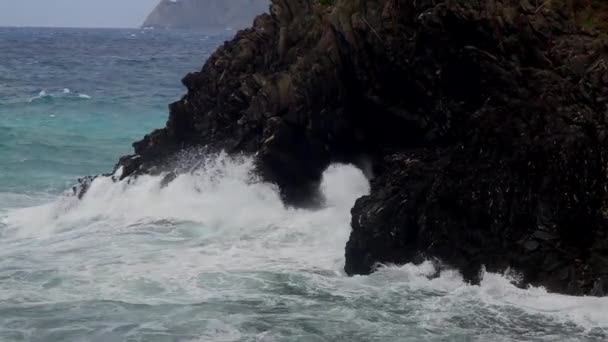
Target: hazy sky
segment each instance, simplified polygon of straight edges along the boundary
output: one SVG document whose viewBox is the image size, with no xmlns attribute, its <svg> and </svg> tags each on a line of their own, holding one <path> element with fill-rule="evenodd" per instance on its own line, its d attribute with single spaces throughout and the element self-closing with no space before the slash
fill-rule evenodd
<svg viewBox="0 0 608 342">
<path fill-rule="evenodd" d="M 73 27 L 137 27 L 142 24 L 147 15 L 159 0 L 0 0 L 0 26 L 50 26 Z"/>
</svg>

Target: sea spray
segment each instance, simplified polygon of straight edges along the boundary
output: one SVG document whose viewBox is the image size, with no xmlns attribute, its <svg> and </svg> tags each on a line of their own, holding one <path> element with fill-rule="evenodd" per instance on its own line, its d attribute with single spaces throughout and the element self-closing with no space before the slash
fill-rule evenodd
<svg viewBox="0 0 608 342">
<path fill-rule="evenodd" d="M 331 166 L 325 174 L 321 187 L 326 199 L 325 208 L 315 211 L 288 208 L 282 203 L 276 186 L 259 181 L 253 173 L 253 160 L 249 158 L 234 158 L 221 154 L 207 160 L 200 169 L 179 176 L 166 186 L 162 186 L 163 176 L 146 176 L 114 182 L 112 177 L 97 177 L 82 200 L 72 195 L 63 196 L 51 203 L 37 207 L 13 210 L 4 221 L 14 231 L 16 238 L 43 239 L 52 238 L 54 234 L 71 234 L 105 222 L 104 228 L 113 231 L 133 227 L 162 224 L 199 226 L 198 231 L 189 231 L 204 238 L 207 247 L 204 253 L 223 261 L 223 268 L 233 267 L 259 269 L 290 267 L 289 263 L 311 267 L 339 269 L 343 258 L 343 249 L 349 234 L 349 211 L 356 198 L 367 193 L 369 187 L 363 174 L 353 166 Z M 280 258 L 281 262 L 271 263 L 273 257 Z M 201 266 L 214 263 L 207 260 Z M 210 251 L 217 248 L 216 254 Z M 267 255 L 270 247 L 271 255 Z"/>
</svg>

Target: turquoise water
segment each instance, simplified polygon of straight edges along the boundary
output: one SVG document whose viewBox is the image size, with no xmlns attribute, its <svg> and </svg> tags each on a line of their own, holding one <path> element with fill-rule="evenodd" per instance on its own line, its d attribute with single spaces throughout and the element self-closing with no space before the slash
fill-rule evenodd
<svg viewBox="0 0 608 342">
<path fill-rule="evenodd" d="M 118 156 L 131 152 L 131 143 L 153 129 L 163 125 L 167 115 L 167 105 L 180 97 L 183 92 L 180 81 L 187 72 L 197 70 L 215 47 L 229 36 L 209 36 L 202 33 L 158 31 L 121 30 L 29 29 L 6 29 L 0 29 L 0 158 L 3 162 L 0 167 L 0 189 L 19 192 L 62 191 L 79 176 L 110 171 Z"/>
<path fill-rule="evenodd" d="M 178 80 L 189 71 L 198 70 L 211 51 L 230 35 L 178 31 L 40 29 L 0 29 L 0 341 L 100 341 L 584 341 L 608 340 L 608 299 L 568 297 L 548 293 L 541 288 L 518 289 L 509 282 L 516 274 L 487 274 L 480 286 L 467 285 L 457 272 L 443 272 L 439 278 L 428 279 L 435 272 L 433 264 L 388 266 L 372 276 L 348 278 L 343 271 L 344 249 L 350 230 L 350 210 L 356 198 L 369 192 L 369 184 L 361 172 L 350 165 L 334 165 L 325 172 L 322 190 L 327 199 L 326 207 L 313 211 L 284 208 L 275 186 L 257 181 L 250 158 L 221 155 L 199 156 L 203 162 L 199 168 L 179 177 L 167 187 L 161 187 L 161 177 L 147 177 L 116 183 L 109 177 L 99 177 L 81 201 L 67 192 L 79 177 L 109 172 L 120 156 L 131 152 L 130 143 L 165 123 L 168 104 L 185 92 Z"/>
</svg>

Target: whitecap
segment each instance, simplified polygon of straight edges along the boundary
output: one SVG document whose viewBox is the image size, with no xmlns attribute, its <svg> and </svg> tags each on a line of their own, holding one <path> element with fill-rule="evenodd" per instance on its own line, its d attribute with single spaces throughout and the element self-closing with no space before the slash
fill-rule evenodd
<svg viewBox="0 0 608 342">
<path fill-rule="evenodd" d="M 37 95 L 28 99 L 28 103 L 31 103 L 40 99 L 42 99 L 50 97 L 51 96 L 47 94 L 46 90 L 41 90 Z"/>
<path fill-rule="evenodd" d="M 40 91 L 36 96 L 29 98 L 27 102 L 30 103 L 35 102 L 41 100 L 64 99 L 89 99 L 93 98 L 88 94 L 75 92 L 68 88 L 62 88 L 58 89 L 50 90 L 45 89 Z"/>
</svg>

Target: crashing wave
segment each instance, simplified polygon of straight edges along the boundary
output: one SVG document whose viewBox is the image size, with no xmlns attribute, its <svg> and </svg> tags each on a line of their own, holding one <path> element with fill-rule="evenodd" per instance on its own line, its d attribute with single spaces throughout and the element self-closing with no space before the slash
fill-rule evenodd
<svg viewBox="0 0 608 342">
<path fill-rule="evenodd" d="M 170 183 L 163 185 L 164 175 L 153 176 L 147 175 L 117 181 L 118 173 L 93 179 L 81 200 L 70 194 L 45 205 L 30 208 L 9 210 L 2 221 L 17 246 L 23 242 L 43 246 L 47 252 L 87 248 L 93 253 L 84 272 L 74 271 L 79 280 L 94 275 L 94 288 L 81 287 L 84 293 L 100 291 L 118 300 L 133 300 L 128 285 L 134 275 L 141 281 L 167 288 L 168 294 L 182 293 L 180 301 L 195 302 L 213 295 L 222 298 L 233 295 L 229 287 L 215 287 L 218 275 L 233 278 L 233 283 L 252 282 L 265 286 L 275 286 L 266 279 L 269 273 L 296 275 L 311 291 L 343 299 L 334 305 L 367 298 L 375 302 L 367 310 L 414 305 L 426 316 L 420 323 L 433 330 L 443 326 L 466 310 L 473 312 L 471 319 L 499 330 L 534 320 L 556 328 L 576 324 L 575 330 L 593 337 L 605 336 L 608 328 L 608 298 L 575 297 L 548 293 L 542 288 L 521 289 L 514 285 L 512 275 L 485 273 L 479 286 L 468 285 L 457 271 L 439 270 L 436 263 L 427 261 L 419 265 L 387 266 L 370 276 L 347 277 L 342 270 L 344 263 L 344 247 L 350 232 L 350 209 L 357 198 L 369 192 L 369 183 L 361 171 L 350 165 L 333 165 L 324 172 L 321 189 L 326 199 L 325 206 L 315 210 L 294 209 L 284 206 L 276 186 L 263 182 L 255 175 L 253 158 L 219 155 L 206 157 L 190 171 L 177 176 Z M 164 247 L 157 262 L 150 263 L 147 256 L 133 251 L 147 249 L 144 236 L 175 247 Z M 100 261 L 120 258 L 123 262 L 113 265 L 107 275 L 104 267 L 95 265 L 95 257 Z M 383 322 L 384 329 L 401 329 L 388 322 Z M 3 253 L 11 255 L 10 239 Z M 244 288 L 237 293 L 246 293 L 252 289 Z"/>
<path fill-rule="evenodd" d="M 116 181 L 118 174 L 96 177 L 81 200 L 71 195 L 63 196 L 51 203 L 30 208 L 9 210 L 2 221 L 7 228 L 5 256 L 29 246 L 45 246 L 45 252 L 60 258 L 70 258 L 65 252 L 76 248 L 88 251 L 86 268 L 72 270 L 70 274 L 80 280 L 79 291 L 126 301 L 141 301 L 154 303 L 154 299 L 133 292 L 132 282 L 157 284 L 162 298 L 177 295 L 180 302 L 195 302 L 211 297 L 247 296 L 250 291 L 261 291 L 246 286 L 274 287 L 279 285 L 268 278 L 270 273 L 295 278 L 308 294 L 305 300 L 314 303 L 314 296 L 329 296 L 339 299 L 333 304 L 345 313 L 360 310 L 347 304 L 367 299 L 375 302 L 365 310 L 395 310 L 400 307 L 414 306 L 422 315 L 402 319 L 415 319 L 432 331 L 461 316 L 464 310 L 472 313 L 468 319 L 491 326 L 497 334 L 532 320 L 556 329 L 571 326 L 583 336 L 605 337 L 608 326 L 608 298 L 575 297 L 548 293 L 542 288 L 521 289 L 514 285 L 511 275 L 485 273 L 479 286 L 468 285 L 457 271 L 438 269 L 436 263 L 427 261 L 420 265 L 384 266 L 371 276 L 347 277 L 342 270 L 344 263 L 344 247 L 350 232 L 350 208 L 357 198 L 369 192 L 369 184 L 362 172 L 352 165 L 333 165 L 324 172 L 321 189 L 326 199 L 325 206 L 315 210 L 294 209 L 284 206 L 276 186 L 260 181 L 253 171 L 254 163 L 251 158 L 220 155 L 206 157 L 195 169 L 178 176 L 163 187 L 163 175 L 132 178 Z M 383 320 L 383 329 L 402 329 L 402 323 Z M 103 266 L 105 260 L 122 260 L 108 268 Z M 221 279 L 232 279 L 228 288 Z"/>
</svg>

